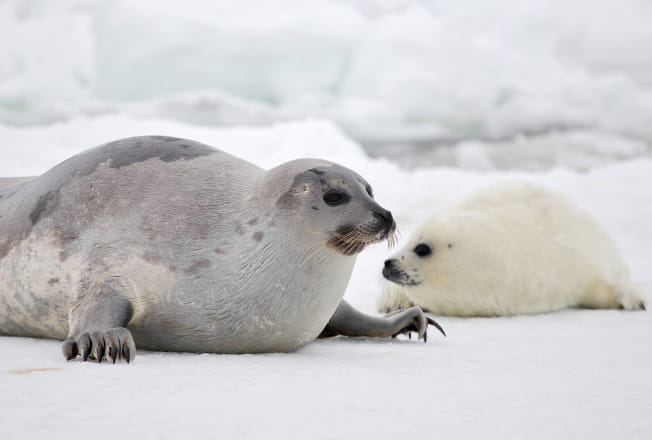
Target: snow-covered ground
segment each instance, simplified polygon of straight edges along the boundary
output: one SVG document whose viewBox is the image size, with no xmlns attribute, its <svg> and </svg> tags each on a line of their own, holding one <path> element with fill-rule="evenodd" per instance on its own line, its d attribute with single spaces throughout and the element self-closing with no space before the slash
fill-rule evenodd
<svg viewBox="0 0 652 440">
<path fill-rule="evenodd" d="M 117 438 L 304 438 L 327 439 L 364 438 L 541 439 L 649 439 L 652 434 L 652 381 L 652 314 L 644 312 L 573 310 L 548 315 L 498 319 L 467 319 L 437 318 L 448 332 L 447 339 L 431 330 L 428 344 L 411 340 L 336 339 L 316 342 L 295 353 L 258 355 L 207 355 L 140 352 L 132 365 L 99 365 L 64 361 L 59 342 L 0 336 L 0 437 L 9 439 L 58 438 Z M 544 172 L 500 171 L 475 171 L 447 168 L 402 169 L 386 159 L 371 159 L 332 123 L 314 120 L 256 128 L 217 129 L 161 120 L 114 116 L 80 118 L 50 126 L 14 128 L 0 125 L 1 176 L 38 174 L 73 153 L 103 141 L 136 134 L 166 134 L 196 139 L 267 167 L 301 156 L 322 157 L 339 162 L 360 172 L 374 185 L 377 200 L 395 213 L 404 239 L 423 218 L 480 186 L 504 179 L 527 179 L 561 191 L 589 212 L 615 237 L 632 270 L 633 280 L 650 293 L 652 289 L 649 245 L 652 241 L 652 160 L 641 157 L 582 172 L 559 168 Z M 389 250 L 378 244 L 360 255 L 346 297 L 361 309 L 372 313 L 381 282 L 380 267 Z"/>
</svg>

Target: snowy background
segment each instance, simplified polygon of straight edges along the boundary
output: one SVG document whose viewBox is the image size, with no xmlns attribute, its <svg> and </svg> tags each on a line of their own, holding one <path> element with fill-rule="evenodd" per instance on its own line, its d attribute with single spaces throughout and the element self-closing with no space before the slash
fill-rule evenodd
<svg viewBox="0 0 652 440">
<path fill-rule="evenodd" d="M 372 182 L 378 200 L 395 214 L 404 240 L 421 220 L 478 188 L 502 180 L 525 179 L 558 190 L 577 202 L 615 237 L 637 283 L 652 297 L 652 3 L 646 0 L 521 2 L 514 0 L 251 1 L 163 1 L 0 0 L 0 176 L 37 175 L 80 150 L 123 136 L 150 134 L 186 137 L 212 145 L 267 168 L 297 157 L 323 157 L 353 168 Z M 0 336 L 0 439 L 64 438 L 323 438 L 578 439 L 652 439 L 652 313 L 574 310 L 540 316 L 493 319 L 437 318 L 450 335 L 446 339 L 431 331 L 428 344 L 402 339 L 389 341 L 336 339 L 316 342 L 295 353 L 262 355 L 201 355 L 139 352 L 134 365 L 97 365 L 63 361 L 59 342 Z M 360 255 L 346 297 L 356 306 L 371 313 L 381 284 L 380 268 L 389 251 L 378 244 Z"/>
</svg>

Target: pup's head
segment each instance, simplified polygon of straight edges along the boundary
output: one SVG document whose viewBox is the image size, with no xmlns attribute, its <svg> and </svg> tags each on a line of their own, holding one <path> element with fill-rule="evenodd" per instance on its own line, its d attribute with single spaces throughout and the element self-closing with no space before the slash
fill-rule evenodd
<svg viewBox="0 0 652 440">
<path fill-rule="evenodd" d="M 463 289 L 476 289 L 488 275 L 495 270 L 497 246 L 500 246 L 499 240 L 495 235 L 495 226 L 483 216 L 465 213 L 436 217 L 427 221 L 418 228 L 402 249 L 385 261 L 382 273 L 387 280 L 405 287 L 408 294 L 413 290 L 432 289 L 454 292 Z"/>
</svg>

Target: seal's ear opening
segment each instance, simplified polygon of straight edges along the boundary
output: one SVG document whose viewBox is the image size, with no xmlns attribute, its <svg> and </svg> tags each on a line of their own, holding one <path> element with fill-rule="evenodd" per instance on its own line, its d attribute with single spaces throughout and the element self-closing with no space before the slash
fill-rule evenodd
<svg viewBox="0 0 652 440">
<path fill-rule="evenodd" d="M 301 183 L 293 187 L 291 192 L 296 195 L 306 194 L 310 194 L 313 190 L 313 186 L 307 183 Z"/>
</svg>

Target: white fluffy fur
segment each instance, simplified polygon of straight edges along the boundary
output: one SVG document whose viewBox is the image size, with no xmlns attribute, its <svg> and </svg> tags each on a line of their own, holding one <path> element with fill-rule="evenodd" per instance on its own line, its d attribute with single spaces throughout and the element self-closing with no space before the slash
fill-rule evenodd
<svg viewBox="0 0 652 440">
<path fill-rule="evenodd" d="M 497 184 L 478 192 L 458 205 L 427 221 L 416 231 L 405 246 L 394 257 L 396 266 L 416 285 L 400 285 L 388 282 L 378 301 L 379 310 L 385 313 L 417 304 L 431 313 L 459 316 L 494 316 L 541 313 L 572 307 L 642 309 L 644 305 L 642 296 L 629 282 L 628 270 L 613 241 L 591 218 L 559 194 L 527 183 Z M 432 254 L 426 257 L 418 257 L 413 250 L 420 242 L 432 247 Z"/>
</svg>

